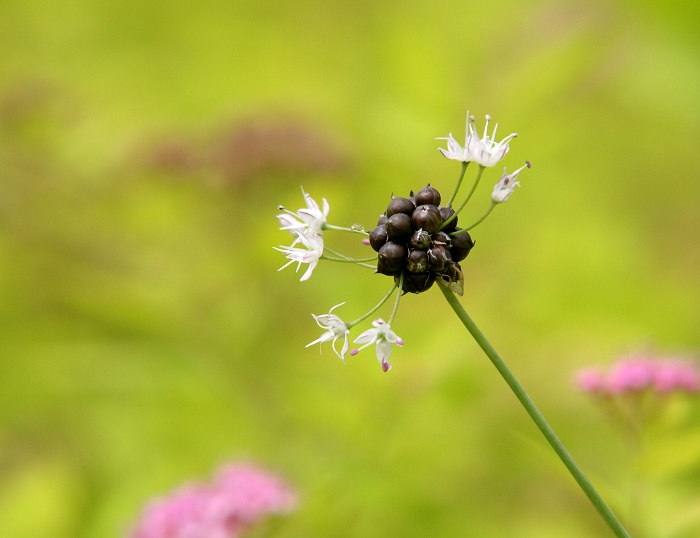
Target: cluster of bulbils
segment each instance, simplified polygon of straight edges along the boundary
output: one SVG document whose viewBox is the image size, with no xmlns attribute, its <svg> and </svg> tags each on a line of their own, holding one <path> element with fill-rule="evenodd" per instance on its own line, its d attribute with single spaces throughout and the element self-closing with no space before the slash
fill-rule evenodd
<svg viewBox="0 0 700 538">
<path fill-rule="evenodd" d="M 377 273 L 393 276 L 397 285 L 401 285 L 403 292 L 420 293 L 429 289 L 438 277 L 461 296 L 463 289 L 463 276 L 459 262 L 465 259 L 474 245 L 468 232 L 457 227 L 458 217 L 450 206 L 440 207 L 441 193 L 433 187 L 428 185 L 415 194 L 411 192 L 409 198 L 393 197 L 385 212 L 380 218 L 377 226 L 369 234 L 370 245 L 378 254 Z"/>
<path fill-rule="evenodd" d="M 294 238 L 291 245 L 277 248 L 289 260 L 281 269 L 295 263 L 309 265 L 300 280 L 308 280 L 321 259 L 367 267 L 394 278 L 393 287 L 382 300 L 365 314 L 352 322 L 345 322 L 333 311 L 344 303 L 335 306 L 326 314 L 312 316 L 325 333 L 306 346 L 331 342 L 334 351 L 343 362 L 348 351 L 352 356 L 369 345 L 376 345 L 376 355 L 384 372 L 392 368 L 388 360 L 394 345 L 402 346 L 404 341 L 391 330 L 402 293 L 423 293 L 437 281 L 446 288 L 458 294 L 463 294 L 464 277 L 459 263 L 467 257 L 474 244 L 468 232 L 486 218 L 496 205 L 506 202 L 519 184 L 516 179 L 526 165 L 509 174 L 505 170 L 493 189 L 490 206 L 481 217 L 462 229 L 458 228 L 458 216 L 474 192 L 485 168 L 495 166 L 509 152 L 509 142 L 518 135 L 512 133 L 499 142 L 495 141 L 497 125 L 489 135 L 489 115 L 482 137 L 476 131 L 474 117 L 468 114 L 465 143 L 463 147 L 450 135 L 446 137 L 447 149 L 439 148 L 444 157 L 462 163 L 462 169 L 451 200 L 443 207 L 440 192 L 429 184 L 415 194 L 411 192 L 409 197 L 393 197 L 375 228 L 368 233 L 358 224 L 348 228 L 328 224 L 329 204 L 324 198 L 321 205 L 302 190 L 307 206 L 294 212 L 279 206 L 283 213 L 277 216 L 283 230 L 290 232 Z M 363 240 L 377 252 L 376 257 L 355 259 L 325 247 L 323 234 L 329 230 L 338 230 L 363 235 Z M 373 328 L 366 330 L 353 341 L 361 347 L 350 350 L 349 335 L 351 329 L 374 314 L 398 288 L 393 310 L 387 322 L 377 317 L 372 323 Z M 467 165 L 473 161 L 479 168 L 472 188 L 461 205 L 453 209 L 452 202 L 459 190 Z M 342 341 L 340 350 L 335 346 Z"/>
</svg>

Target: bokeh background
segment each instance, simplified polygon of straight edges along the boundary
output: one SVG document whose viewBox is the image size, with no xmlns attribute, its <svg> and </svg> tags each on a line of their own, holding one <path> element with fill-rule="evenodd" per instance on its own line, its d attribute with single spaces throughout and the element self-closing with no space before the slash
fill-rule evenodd
<svg viewBox="0 0 700 538">
<path fill-rule="evenodd" d="M 463 137 L 465 111 L 495 117 L 501 135 L 519 132 L 505 163 L 511 171 L 529 158 L 534 168 L 521 174 L 521 188 L 473 233 L 478 244 L 466 262 L 465 306 L 515 372 L 591 479 L 631 528 L 646 526 L 649 537 L 692 537 L 700 534 L 700 410 L 692 398 L 679 399 L 637 459 L 602 411 L 570 385 L 573 371 L 588 364 L 608 364 L 624 353 L 641 349 L 692 357 L 700 347 L 700 211 L 700 69 L 697 4 L 679 0 L 440 2 L 301 2 L 3 0 L 0 8 L 0 536 L 16 538 L 122 537 L 147 500 L 189 480 L 206 478 L 226 460 L 252 460 L 281 474 L 300 491 L 299 511 L 274 527 L 270 536 L 288 537 L 509 537 L 605 537 L 606 528 L 437 291 L 405 297 L 393 327 L 407 344 L 394 352 L 392 372 L 383 374 L 370 349 L 342 364 L 329 349 L 303 348 L 321 334 L 311 317 L 347 300 L 339 314 L 354 320 L 386 292 L 391 281 L 362 268 L 323 264 L 303 283 L 271 246 L 290 243 L 276 222 L 277 206 L 302 207 L 300 184 L 316 199 L 329 199 L 332 224 L 373 226 L 392 193 L 404 194 L 429 182 L 449 195 L 460 166 L 439 156 L 437 136 Z M 470 208 L 477 215 L 486 208 L 501 169 L 488 170 Z M 629 501 L 641 475 L 648 496 L 643 525 Z M 328 235 L 327 241 L 347 253 L 365 253 L 354 237 Z"/>
</svg>

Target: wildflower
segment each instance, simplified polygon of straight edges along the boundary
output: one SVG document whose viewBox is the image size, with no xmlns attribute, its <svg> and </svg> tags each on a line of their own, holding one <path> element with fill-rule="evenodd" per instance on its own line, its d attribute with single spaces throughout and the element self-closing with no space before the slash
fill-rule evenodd
<svg viewBox="0 0 700 538">
<path fill-rule="evenodd" d="M 605 392 L 606 388 L 606 381 L 603 373 L 598 367 L 589 367 L 576 372 L 575 381 L 577 387 L 584 392 L 595 393 Z"/>
<path fill-rule="evenodd" d="M 250 526 L 267 516 L 289 512 L 295 505 L 295 497 L 290 488 L 279 479 L 251 465 L 229 465 L 222 469 L 213 483 L 185 485 L 168 496 L 153 501 L 146 507 L 140 520 L 130 534 L 131 538 L 237 538 Z"/>
<path fill-rule="evenodd" d="M 700 391 L 700 373 L 696 367 L 690 362 L 678 360 L 667 360 L 658 364 L 653 377 L 653 386 L 656 391 L 660 393 L 666 393 L 677 390 L 694 393 Z"/>
<path fill-rule="evenodd" d="M 296 261 L 298 263 L 297 272 L 302 263 L 308 263 L 309 267 L 299 280 L 302 281 L 309 279 L 312 273 L 323 253 L 323 240 L 322 236 L 317 236 L 311 240 L 303 231 L 296 231 L 298 238 L 290 247 L 273 247 L 278 251 L 283 252 L 290 261 L 284 265 L 279 269 L 280 271 Z M 307 249 L 305 249 L 292 246 L 299 240 Z"/>
<path fill-rule="evenodd" d="M 282 225 L 281 229 L 290 231 L 296 238 L 292 246 L 300 241 L 297 233 L 300 232 L 312 239 L 321 238 L 322 234 L 330 208 L 329 204 L 325 198 L 323 200 L 323 209 L 321 209 L 316 201 L 302 189 L 302 192 L 306 201 L 307 207 L 294 212 L 285 209 L 282 205 L 278 208 L 286 212 L 276 216 Z"/>
<path fill-rule="evenodd" d="M 346 303 L 341 303 L 331 308 L 328 314 L 318 316 L 311 314 L 319 326 L 326 331 L 320 338 L 306 345 L 309 347 L 317 343 L 321 344 L 332 339 L 332 347 L 337 356 L 344 362 L 344 357 L 348 350 L 349 344 L 348 338 L 350 332 L 346 324 L 336 315 L 332 314 L 332 310 Z M 345 338 L 340 353 L 336 348 L 336 341 L 341 338 Z"/>
<path fill-rule="evenodd" d="M 439 148 L 438 149 L 447 159 L 456 160 L 462 162 L 469 162 L 474 159 L 470 159 L 466 151 L 466 147 L 468 142 L 468 136 L 464 148 L 455 140 L 451 132 L 447 137 L 437 138 L 437 140 L 447 140 L 447 149 Z"/>
<path fill-rule="evenodd" d="M 489 115 L 486 115 L 486 123 L 483 138 L 479 138 L 474 127 L 475 119 L 473 116 L 468 116 L 468 134 L 466 142 L 465 153 L 469 155 L 470 159 L 485 167 L 491 167 L 498 163 L 506 155 L 509 150 L 509 142 L 514 138 L 518 136 L 517 133 L 512 133 L 505 138 L 500 142 L 496 143 L 495 141 L 498 124 L 495 125 L 491 136 L 488 135 L 488 127 L 491 119 Z"/>
<path fill-rule="evenodd" d="M 531 166 L 530 162 L 526 160 L 526 164 L 511 174 L 506 174 L 506 168 L 504 168 L 503 176 L 494 187 L 492 197 L 493 202 L 498 203 L 506 202 L 514 190 L 516 186 L 519 186 L 519 182 L 515 181 L 518 175 L 525 167 L 530 168 Z"/>
<path fill-rule="evenodd" d="M 393 345 L 403 346 L 403 340 L 399 337 L 390 329 L 390 325 L 378 318 L 372 323 L 375 328 L 364 332 L 353 342 L 359 344 L 364 344 L 358 349 L 353 349 L 350 355 L 355 355 L 361 350 L 370 345 L 376 342 L 376 349 L 377 357 L 381 365 L 384 372 L 390 370 L 392 366 L 388 361 L 393 349 Z"/>
<path fill-rule="evenodd" d="M 693 393 L 700 391 L 700 372 L 693 363 L 676 359 L 665 359 L 642 355 L 623 358 L 614 364 L 606 374 L 599 369 L 594 367 L 585 368 L 577 373 L 575 379 L 577 386 L 583 391 L 595 394 L 608 396 L 632 394 L 637 394 L 647 391 L 652 391 L 658 394 L 665 394 L 675 391 L 681 391 Z"/>
</svg>

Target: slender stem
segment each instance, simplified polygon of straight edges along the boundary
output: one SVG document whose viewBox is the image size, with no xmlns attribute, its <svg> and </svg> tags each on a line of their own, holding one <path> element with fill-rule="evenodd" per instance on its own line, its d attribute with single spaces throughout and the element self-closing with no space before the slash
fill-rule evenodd
<svg viewBox="0 0 700 538">
<path fill-rule="evenodd" d="M 348 329 L 349 329 L 356 325 L 367 318 L 371 315 L 383 305 L 390 297 L 394 291 L 398 286 L 395 282 L 393 286 L 389 291 L 376 306 L 375 306 L 368 312 L 352 322 L 346 323 Z"/>
<path fill-rule="evenodd" d="M 377 257 L 376 255 L 372 257 L 364 258 L 349 258 L 345 257 L 341 258 L 323 255 L 320 258 L 325 260 L 346 263 L 354 263 L 359 265 L 363 262 L 376 261 Z"/>
<path fill-rule="evenodd" d="M 450 218 L 443 222 L 439 228 L 439 230 L 447 226 L 450 222 L 456 218 L 458 214 L 462 211 L 470 199 L 477 187 L 481 177 L 485 168 L 484 166 L 480 165 L 479 170 L 476 177 L 471 189 L 468 194 L 465 200 Z"/>
<path fill-rule="evenodd" d="M 359 229 L 337 226 L 326 223 L 321 227 L 325 230 L 330 230 L 343 231 L 347 232 L 361 234 L 366 236 L 370 234 L 363 229 Z"/>
<path fill-rule="evenodd" d="M 488 216 L 492 211 L 498 204 L 492 201 L 491 205 L 483 215 L 472 224 L 456 232 L 453 232 L 449 235 L 453 237 L 461 233 L 466 232 L 470 230 L 475 227 L 488 217 Z"/>
<path fill-rule="evenodd" d="M 446 205 L 447 207 L 451 207 L 452 204 L 459 190 L 467 168 L 469 163 L 470 162 L 463 162 L 462 164 L 460 176 L 459 177 L 454 190 L 449 200 Z"/>
<path fill-rule="evenodd" d="M 461 321 L 496 368 L 539 429 L 555 452 L 613 532 L 619 538 L 630 538 L 629 534 L 578 466 L 546 420 L 537 408 L 524 389 L 486 338 L 467 313 L 452 291 L 438 281 L 440 288 L 446 299 Z"/>
<path fill-rule="evenodd" d="M 371 258 L 363 259 L 354 259 L 340 253 L 324 245 L 324 251 L 330 252 L 333 255 L 337 257 L 335 258 L 326 256 L 325 254 L 320 257 L 329 261 L 343 262 L 354 263 L 361 266 L 373 269 L 376 269 L 376 266 L 363 263 L 363 261 L 371 261 L 376 259 L 376 256 Z"/>
<path fill-rule="evenodd" d="M 401 291 L 403 287 L 404 275 L 403 270 L 400 275 L 399 280 L 397 287 L 399 288 L 393 310 L 387 323 L 390 325 L 394 322 L 393 321 L 398 310 L 399 303 L 402 295 Z"/>
</svg>

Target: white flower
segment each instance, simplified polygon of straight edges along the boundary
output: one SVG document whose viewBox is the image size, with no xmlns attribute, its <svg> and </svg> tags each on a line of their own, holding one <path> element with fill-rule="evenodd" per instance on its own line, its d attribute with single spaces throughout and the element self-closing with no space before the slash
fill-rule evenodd
<svg viewBox="0 0 700 538">
<path fill-rule="evenodd" d="M 496 135 L 497 125 L 495 127 L 491 136 L 488 135 L 488 125 L 490 120 L 490 116 L 486 116 L 486 126 L 484 132 L 483 138 L 479 138 L 474 125 L 476 119 L 467 112 L 467 122 L 464 148 L 453 138 L 452 134 L 445 138 L 439 138 L 447 140 L 447 149 L 439 148 L 439 150 L 446 158 L 463 162 L 476 162 L 482 166 L 487 167 L 491 167 L 501 160 L 509 150 L 509 141 L 518 135 L 514 132 L 497 144 L 494 140 Z"/>
<path fill-rule="evenodd" d="M 531 166 L 530 162 L 526 160 L 526 164 L 511 174 L 506 174 L 506 168 L 504 168 L 503 176 L 494 187 L 492 197 L 493 202 L 498 203 L 502 203 L 507 201 L 517 185 L 519 187 L 519 182 L 515 181 L 518 175 L 525 167 L 530 168 Z"/>
<path fill-rule="evenodd" d="M 441 148 L 437 148 L 446 158 L 463 162 L 468 162 L 472 160 L 466 154 L 466 147 L 462 148 L 458 142 L 454 138 L 451 132 L 447 137 L 441 138 L 437 138 L 437 140 L 447 140 L 447 150 Z"/>
<path fill-rule="evenodd" d="M 290 247 L 273 247 L 278 251 L 283 252 L 290 261 L 278 270 L 282 270 L 294 262 L 298 262 L 297 272 L 302 263 L 308 263 L 309 267 L 300 279 L 300 281 L 307 280 L 311 275 L 323 253 L 323 239 L 321 235 L 311 239 L 303 231 L 296 231 L 297 239 Z M 294 247 L 297 242 L 301 242 L 307 249 Z"/>
<path fill-rule="evenodd" d="M 378 318 L 372 323 L 375 328 L 364 332 L 353 342 L 359 344 L 365 344 L 358 349 L 351 350 L 351 355 L 355 355 L 361 350 L 370 345 L 376 342 L 376 349 L 377 357 L 382 366 L 382 370 L 385 372 L 391 369 L 391 365 L 388 361 L 393 349 L 393 345 L 403 346 L 403 340 L 390 330 L 390 325 Z"/>
<path fill-rule="evenodd" d="M 332 346 L 333 350 L 340 359 L 345 362 L 344 357 L 348 350 L 349 344 L 348 338 L 350 332 L 346 324 L 337 315 L 331 314 L 332 310 L 346 303 L 341 303 L 331 308 L 328 314 L 317 316 L 312 314 L 312 316 L 320 327 L 327 331 L 316 340 L 306 345 L 307 348 L 317 343 L 321 344 L 332 339 Z M 336 341 L 342 337 L 344 338 L 343 346 L 340 352 L 336 349 Z"/>
<path fill-rule="evenodd" d="M 302 192 L 306 201 L 307 207 L 294 212 L 285 209 L 282 205 L 278 208 L 286 212 L 276 216 L 282 225 L 281 229 L 290 231 L 296 238 L 293 245 L 301 241 L 296 233 L 301 232 L 311 239 L 322 236 L 323 228 L 326 223 L 326 218 L 329 213 L 330 207 L 325 197 L 323 200 L 323 210 L 311 196 L 304 192 L 302 187 Z"/>
<path fill-rule="evenodd" d="M 498 163 L 505 156 L 509 150 L 509 142 L 514 138 L 518 136 L 517 133 L 512 133 L 505 138 L 500 142 L 496 143 L 495 141 L 498 124 L 495 125 L 491 136 L 488 135 L 488 127 L 491 119 L 489 115 L 486 115 L 486 123 L 483 138 L 479 139 L 474 126 L 475 120 L 474 116 L 468 117 L 468 132 L 466 147 L 465 151 L 468 152 L 472 160 L 485 167 L 491 167 Z"/>
</svg>

